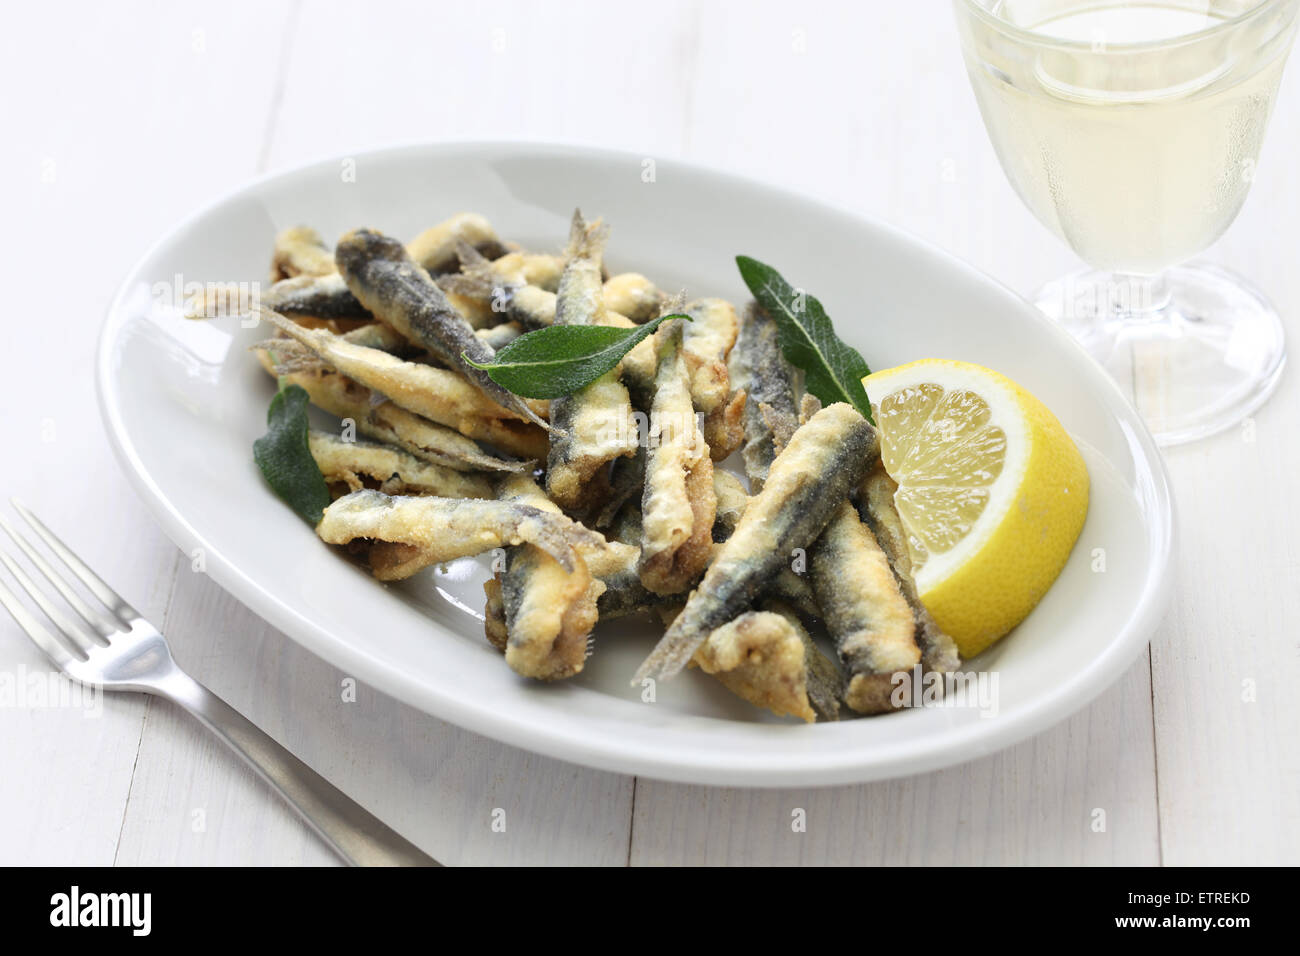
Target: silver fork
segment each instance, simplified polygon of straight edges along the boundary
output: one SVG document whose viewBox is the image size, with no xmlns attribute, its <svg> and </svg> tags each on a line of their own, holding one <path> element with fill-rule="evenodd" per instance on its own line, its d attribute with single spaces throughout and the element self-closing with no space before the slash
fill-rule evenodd
<svg viewBox="0 0 1300 956">
<path fill-rule="evenodd" d="M 0 579 L 0 601 L 31 639 L 65 675 L 82 683 L 110 690 L 145 692 L 166 698 L 186 709 L 248 763 L 346 863 L 357 865 L 440 865 L 361 807 L 180 668 L 173 659 L 164 636 L 100 578 L 19 501 L 10 502 L 51 551 L 103 606 L 98 607 L 88 602 L 59 575 L 36 547 L 0 515 L 0 525 L 77 616 L 49 597 L 10 555 L 0 549 L 0 560 L 54 626 L 52 633 Z"/>
</svg>

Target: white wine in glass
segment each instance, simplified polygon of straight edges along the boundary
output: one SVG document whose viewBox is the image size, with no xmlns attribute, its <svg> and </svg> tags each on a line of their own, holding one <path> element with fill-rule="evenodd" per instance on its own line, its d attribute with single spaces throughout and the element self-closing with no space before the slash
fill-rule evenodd
<svg viewBox="0 0 1300 956">
<path fill-rule="evenodd" d="M 1031 210 L 1092 267 L 1048 284 L 1037 296 L 1039 307 L 1066 326 L 1111 371 L 1124 379 L 1140 368 L 1147 383 L 1142 410 L 1157 438 L 1167 444 L 1199 438 L 1234 424 L 1262 404 L 1277 384 L 1286 356 L 1281 320 L 1265 299 L 1239 278 L 1213 266 L 1186 262 L 1216 240 L 1233 221 L 1247 195 L 1296 26 L 1300 0 L 1163 0 L 1142 3 L 1090 0 L 954 0 L 968 71 L 989 136 L 1012 185 Z"/>
</svg>

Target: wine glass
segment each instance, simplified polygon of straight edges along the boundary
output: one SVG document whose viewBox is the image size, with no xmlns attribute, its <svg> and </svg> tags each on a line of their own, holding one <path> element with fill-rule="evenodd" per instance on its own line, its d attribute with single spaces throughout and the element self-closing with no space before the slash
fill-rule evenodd
<svg viewBox="0 0 1300 956">
<path fill-rule="evenodd" d="M 1230 426 L 1260 407 L 1277 385 L 1285 360 L 1284 327 L 1268 301 L 1239 277 L 1213 265 L 1186 261 L 1217 240 L 1236 216 L 1248 192 L 1283 69 L 1296 31 L 1298 0 L 1150 0 L 1140 3 L 1111 0 L 954 0 L 968 74 L 995 150 L 1013 187 L 1036 216 L 1074 249 L 1090 268 L 1049 283 L 1035 297 L 1040 308 L 1071 331 L 1114 375 L 1125 380 L 1140 369 L 1152 384 L 1142 412 L 1162 445 L 1194 440 Z"/>
</svg>

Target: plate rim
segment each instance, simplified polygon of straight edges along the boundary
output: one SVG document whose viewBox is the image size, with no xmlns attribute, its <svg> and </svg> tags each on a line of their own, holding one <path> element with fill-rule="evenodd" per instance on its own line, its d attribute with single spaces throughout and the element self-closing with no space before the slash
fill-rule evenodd
<svg viewBox="0 0 1300 956">
<path fill-rule="evenodd" d="M 1110 396 L 1107 405 L 1126 409 L 1129 420 L 1115 416 L 1138 464 L 1149 474 L 1144 512 L 1152 517 L 1147 536 L 1153 557 L 1133 613 L 1090 666 L 1055 686 L 1052 692 L 1009 715 L 1000 715 L 984 730 L 980 722 L 907 744 L 904 752 L 861 762 L 862 754 L 849 750 L 809 761 L 770 763 L 745 752 L 743 763 L 703 749 L 655 749 L 642 740 L 628 752 L 505 717 L 488 707 L 468 707 L 437 693 L 393 665 L 371 656 L 328 628 L 319 626 L 244 572 L 200 535 L 165 495 L 139 457 L 120 413 L 119 383 L 112 374 L 111 359 L 118 336 L 129 316 L 123 306 L 128 292 L 149 260 L 201 219 L 239 197 L 345 159 L 391 158 L 403 153 L 433 152 L 445 157 L 525 150 L 608 161 L 640 161 L 638 152 L 550 140 L 465 140 L 407 142 L 316 158 L 246 180 L 181 219 L 139 255 L 123 277 L 109 303 L 95 350 L 95 395 L 110 445 L 128 480 L 169 539 L 183 550 L 191 546 L 204 547 L 207 575 L 250 610 L 310 652 L 409 706 L 475 733 L 549 757 L 610 772 L 692 784 L 761 787 L 842 785 L 906 776 L 964 763 L 1003 749 L 1045 731 L 1095 700 L 1132 664 L 1163 617 L 1172 594 L 1177 531 L 1175 499 L 1164 458 L 1132 403 L 1086 350 L 1009 286 L 954 254 L 895 225 L 779 185 L 674 156 L 659 160 L 698 177 L 712 177 L 848 218 L 995 289 L 1029 311 L 1059 344 L 1093 367 Z"/>
</svg>

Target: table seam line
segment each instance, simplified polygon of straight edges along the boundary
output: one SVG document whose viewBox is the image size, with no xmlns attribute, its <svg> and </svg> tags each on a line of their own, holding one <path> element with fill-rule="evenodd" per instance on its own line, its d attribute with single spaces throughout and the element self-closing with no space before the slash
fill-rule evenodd
<svg viewBox="0 0 1300 956">
<path fill-rule="evenodd" d="M 289 12 L 281 40 L 279 58 L 256 168 L 260 174 L 266 171 L 275 137 L 276 125 L 283 103 L 287 82 L 290 62 L 302 6 L 301 0 L 294 0 Z"/>
<path fill-rule="evenodd" d="M 1156 719 L 1156 698 L 1154 674 L 1154 657 L 1152 645 L 1148 642 L 1148 670 L 1151 701 L 1151 725 L 1152 741 L 1157 850 L 1157 865 L 1161 867 L 1165 866 L 1164 855 L 1159 768 L 1159 738 Z"/>
</svg>

